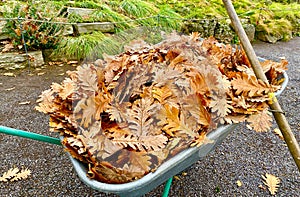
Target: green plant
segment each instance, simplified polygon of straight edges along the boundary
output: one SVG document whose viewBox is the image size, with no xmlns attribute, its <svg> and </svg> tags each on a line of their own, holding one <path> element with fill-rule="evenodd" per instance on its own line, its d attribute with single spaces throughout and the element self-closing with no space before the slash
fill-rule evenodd
<svg viewBox="0 0 300 197">
<path fill-rule="evenodd" d="M 111 39 L 100 32 L 93 32 L 95 33 L 81 35 L 78 37 L 67 37 L 63 39 L 62 39 L 57 48 L 54 52 L 54 54 L 63 54 L 68 58 L 75 58 L 79 60 L 87 59 L 100 58 L 102 57 L 104 53 L 110 54 L 114 54 L 118 53 L 120 49 L 118 43 L 117 43 Z"/>
<path fill-rule="evenodd" d="M 53 19 L 53 15 L 46 15 L 47 11 L 45 7 L 38 7 L 31 3 L 26 4 L 15 4 L 12 10 L 7 9 L 5 13 L 4 12 L 4 17 L 9 18 L 19 18 L 15 20 L 8 20 L 3 30 L 3 31 L 9 35 L 12 40 L 14 45 L 21 47 L 25 44 L 29 50 L 45 49 L 50 48 L 54 48 L 61 38 L 60 34 L 63 29 L 62 25 L 52 23 Z"/>
<path fill-rule="evenodd" d="M 93 13 L 91 17 L 96 21 L 105 22 L 118 22 L 114 25 L 118 29 L 115 31 L 118 31 L 126 29 L 133 27 L 133 24 L 124 22 L 129 20 L 131 19 L 113 10 L 108 6 L 104 4 L 103 4 L 94 12 Z M 123 22 L 125 23 L 122 23 Z"/>
</svg>

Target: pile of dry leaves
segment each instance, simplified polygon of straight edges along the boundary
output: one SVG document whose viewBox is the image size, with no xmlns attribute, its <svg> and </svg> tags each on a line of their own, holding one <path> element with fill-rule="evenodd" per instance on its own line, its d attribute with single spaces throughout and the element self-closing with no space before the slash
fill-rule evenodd
<svg viewBox="0 0 300 197">
<path fill-rule="evenodd" d="M 127 51 L 117 56 L 109 56 L 102 60 L 98 60 L 92 64 L 85 64 L 78 67 L 76 71 L 68 72 L 69 77 L 64 80 L 61 84 L 53 83 L 50 89 L 43 92 L 38 101 L 39 105 L 35 109 L 50 115 L 50 126 L 52 131 L 58 132 L 64 137 L 63 144 L 73 157 L 87 164 L 89 169 L 88 174 L 91 178 L 108 183 L 123 183 L 135 180 L 154 170 L 165 161 L 190 146 L 197 146 L 210 141 L 206 138 L 206 134 L 221 124 L 229 124 L 247 121 L 252 128 L 257 131 L 266 131 L 270 128 L 272 119 L 268 112 L 268 102 L 272 93 L 280 88 L 280 82 L 279 77 L 286 68 L 288 62 L 284 61 L 279 62 L 265 61 L 262 65 L 271 85 L 267 85 L 256 78 L 244 52 L 238 49 L 234 49 L 229 45 L 225 46 L 219 43 L 213 38 L 200 40 L 197 33 L 187 36 L 180 36 L 173 33 L 162 42 L 156 45 L 150 46 L 138 41 L 129 46 Z"/>
</svg>

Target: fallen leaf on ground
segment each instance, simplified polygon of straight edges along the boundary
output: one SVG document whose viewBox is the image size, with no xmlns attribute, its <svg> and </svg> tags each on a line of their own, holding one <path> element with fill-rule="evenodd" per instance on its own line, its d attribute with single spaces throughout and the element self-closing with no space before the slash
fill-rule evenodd
<svg viewBox="0 0 300 197">
<path fill-rule="evenodd" d="M 261 189 L 266 190 L 266 188 L 262 185 L 261 184 L 257 187 Z"/>
<path fill-rule="evenodd" d="M 38 76 L 44 75 L 46 73 L 44 72 L 40 72 L 42 73 L 37 73 Z"/>
<path fill-rule="evenodd" d="M 13 177 L 19 172 L 19 169 L 17 168 L 12 168 L 7 171 L 5 172 L 4 173 L 0 178 L 0 181 L 5 182 L 6 182 Z"/>
<path fill-rule="evenodd" d="M 284 138 L 281 131 L 279 130 L 281 129 L 275 128 L 274 131 L 275 134 L 278 135 L 279 138 L 283 140 L 284 140 Z"/>
<path fill-rule="evenodd" d="M 275 194 L 277 191 L 279 186 L 280 180 L 279 178 L 271 174 L 266 173 L 266 174 L 264 177 L 262 174 L 262 177 L 265 182 L 264 183 L 267 187 L 268 185 L 268 190 L 270 191 L 271 195 L 275 195 Z"/>
<path fill-rule="evenodd" d="M 47 63 L 51 66 L 52 65 L 58 65 L 63 63 L 61 62 L 49 62 Z"/>
<path fill-rule="evenodd" d="M 17 76 L 13 73 L 5 73 L 2 75 L 11 77 L 15 77 Z"/>
<path fill-rule="evenodd" d="M 11 182 L 19 180 L 28 178 L 28 177 L 31 173 L 32 172 L 28 169 L 24 169 L 20 171 L 19 170 L 18 168 L 11 168 L 0 177 L 0 182 L 5 182 L 9 181 Z"/>
<path fill-rule="evenodd" d="M 7 52 L 14 48 L 13 44 L 11 43 L 7 43 L 9 44 L 5 44 L 4 49 L 3 47 L 2 52 Z"/>
<path fill-rule="evenodd" d="M 172 177 L 177 180 L 182 180 L 177 176 Z"/>
<path fill-rule="evenodd" d="M 26 105 L 30 104 L 30 101 L 23 101 L 25 102 L 20 102 L 19 105 Z"/>
<path fill-rule="evenodd" d="M 62 76 L 66 73 L 61 73 L 57 75 Z"/>
<path fill-rule="evenodd" d="M 9 91 L 16 89 L 14 88 L 16 87 L 11 87 L 13 88 L 8 88 L 4 90 Z"/>
<path fill-rule="evenodd" d="M 28 55 L 28 59 L 33 62 L 34 60 L 35 62 L 35 57 L 31 55 Z"/>
<path fill-rule="evenodd" d="M 77 64 L 79 62 L 77 61 L 68 61 L 67 64 Z"/>
<path fill-rule="evenodd" d="M 240 187 L 242 186 L 242 181 L 238 180 L 236 182 L 239 188 Z"/>
</svg>

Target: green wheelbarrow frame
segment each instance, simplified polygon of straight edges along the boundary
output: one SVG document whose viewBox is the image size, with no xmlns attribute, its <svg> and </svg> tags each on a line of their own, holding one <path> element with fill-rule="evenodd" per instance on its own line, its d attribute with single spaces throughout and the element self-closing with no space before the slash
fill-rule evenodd
<svg viewBox="0 0 300 197">
<path fill-rule="evenodd" d="M 159 185 L 166 182 L 166 184 L 162 196 L 167 197 L 169 192 L 172 181 L 172 177 L 177 174 L 189 167 L 192 164 L 201 159 L 207 155 L 212 151 L 228 136 L 230 132 L 234 130 L 237 124 L 232 124 L 230 125 L 222 126 L 211 132 L 206 137 L 214 142 L 197 147 L 193 147 L 185 150 L 176 155 L 161 165 L 157 170 L 146 175 L 140 179 L 129 183 L 119 184 L 112 184 L 104 183 L 94 180 L 90 179 L 86 176 L 87 170 L 87 166 L 75 159 L 68 153 L 70 159 L 76 172 L 81 180 L 87 185 L 92 188 L 99 191 L 107 193 L 113 193 L 122 196 L 141 196 L 147 193 Z M 0 133 L 22 137 L 53 144 L 61 145 L 61 139 L 38 134 L 21 130 L 11 128 L 3 126 L 0 126 Z M 280 90 L 275 93 L 276 96 L 278 96 L 283 92 L 286 87 L 288 83 L 288 76 L 285 71 L 283 74 L 284 81 Z M 261 57 L 260 60 L 264 60 Z"/>
</svg>

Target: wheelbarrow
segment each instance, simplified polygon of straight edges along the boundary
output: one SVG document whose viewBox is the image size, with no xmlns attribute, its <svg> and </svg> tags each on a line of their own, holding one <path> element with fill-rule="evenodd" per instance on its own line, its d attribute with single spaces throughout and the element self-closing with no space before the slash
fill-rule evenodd
<svg viewBox="0 0 300 197">
<path fill-rule="evenodd" d="M 84 164 L 74 158 L 68 153 L 69 157 L 78 176 L 88 186 L 96 190 L 107 193 L 113 193 L 122 196 L 141 196 L 145 194 L 167 181 L 162 196 L 165 197 L 168 195 L 172 181 L 172 177 L 190 166 L 197 161 L 203 158 L 215 149 L 230 133 L 232 131 L 236 128 L 237 124 L 231 124 L 219 127 L 215 130 L 210 132 L 206 137 L 213 142 L 211 143 L 205 144 L 199 147 L 195 147 L 189 148 L 179 153 L 158 167 L 157 170 L 146 175 L 140 179 L 132 182 L 121 184 L 109 184 L 90 179 L 86 176 L 88 168 Z M 21 130 L 19 130 L 3 126 L 0 126 L 0 133 L 4 133 L 9 135 L 13 135 L 54 144 L 61 145 L 61 139 L 38 134 Z M 276 97 L 280 95 L 286 87 L 288 83 L 288 76 L 284 71 L 283 75 L 284 81 L 280 90 L 275 93 Z"/>
</svg>

